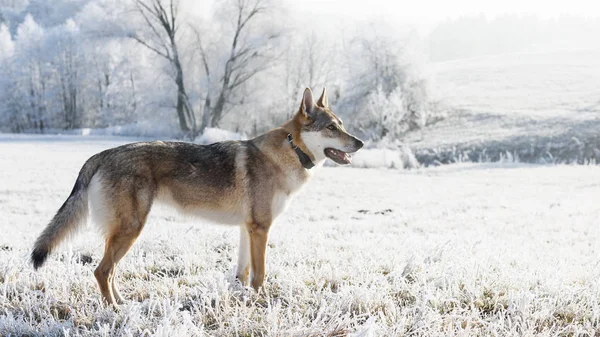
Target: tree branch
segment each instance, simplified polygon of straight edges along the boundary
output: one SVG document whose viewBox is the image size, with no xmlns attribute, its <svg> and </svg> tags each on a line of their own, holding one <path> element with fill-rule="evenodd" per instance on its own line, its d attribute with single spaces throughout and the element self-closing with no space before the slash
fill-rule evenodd
<svg viewBox="0 0 600 337">
<path fill-rule="evenodd" d="M 173 60 L 170 55 L 166 54 L 155 48 L 150 45 L 135 35 L 131 34 L 130 37 L 137 41 L 139 43 L 146 47 L 160 56 L 166 59 L 170 62 L 173 62 Z"/>
<path fill-rule="evenodd" d="M 192 29 L 193 32 L 195 33 L 198 44 L 200 51 L 204 68 L 208 78 L 210 79 L 210 69 L 208 63 L 208 56 L 203 46 L 199 31 L 194 27 L 190 25 Z"/>
<path fill-rule="evenodd" d="M 172 59 L 170 54 L 171 54 L 167 44 L 163 39 L 161 34 L 158 31 L 155 26 L 148 17 L 144 9 L 151 15 L 153 16 L 155 20 L 161 21 L 157 14 L 141 0 L 137 0 L 136 3 L 138 6 L 138 10 L 142 15 L 144 19 L 160 43 L 161 47 L 165 49 L 160 55 L 170 60 Z M 150 48 L 149 43 L 142 43 L 151 49 L 156 52 L 157 48 L 155 47 Z M 139 43 L 141 39 L 137 37 Z"/>
</svg>

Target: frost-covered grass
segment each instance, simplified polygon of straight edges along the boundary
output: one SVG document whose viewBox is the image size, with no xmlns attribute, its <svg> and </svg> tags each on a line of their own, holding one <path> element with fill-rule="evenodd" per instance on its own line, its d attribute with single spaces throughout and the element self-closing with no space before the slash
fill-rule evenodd
<svg viewBox="0 0 600 337">
<path fill-rule="evenodd" d="M 92 228 L 84 231 L 70 244 L 62 246 L 39 272 L 34 272 L 26 259 L 34 239 L 69 193 L 78 170 L 90 154 L 124 142 L 108 138 L 1 136 L 0 147 L 0 335 L 54 335 L 261 336 L 396 336 L 409 335 L 592 336 L 600 334 L 600 232 L 599 228 L 600 206 L 599 166 L 462 165 L 406 171 L 370 169 L 322 168 L 272 229 L 268 254 L 268 272 L 265 295 L 236 285 L 233 274 L 238 238 L 238 230 L 182 218 L 166 208 L 153 209 L 144 233 L 119 267 L 121 289 L 130 302 L 117 311 L 102 306 L 92 271 L 102 255 L 102 241 Z"/>
</svg>

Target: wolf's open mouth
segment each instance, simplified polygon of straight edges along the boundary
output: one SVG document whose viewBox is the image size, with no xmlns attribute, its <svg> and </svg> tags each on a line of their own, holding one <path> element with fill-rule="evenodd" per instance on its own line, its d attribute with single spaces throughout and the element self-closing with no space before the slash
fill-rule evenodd
<svg viewBox="0 0 600 337">
<path fill-rule="evenodd" d="M 324 151 L 325 155 L 330 159 L 339 164 L 345 165 L 346 164 L 350 164 L 351 162 L 351 155 L 345 152 L 336 149 L 330 148 L 326 148 Z"/>
</svg>

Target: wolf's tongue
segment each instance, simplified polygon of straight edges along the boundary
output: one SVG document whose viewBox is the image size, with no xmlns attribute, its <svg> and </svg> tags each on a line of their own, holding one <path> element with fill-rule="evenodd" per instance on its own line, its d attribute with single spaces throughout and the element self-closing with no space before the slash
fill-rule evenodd
<svg viewBox="0 0 600 337">
<path fill-rule="evenodd" d="M 349 154 L 339 150 L 331 148 L 326 148 L 325 151 L 326 156 L 335 162 L 339 164 L 349 164 L 351 161 L 351 157 Z"/>
</svg>

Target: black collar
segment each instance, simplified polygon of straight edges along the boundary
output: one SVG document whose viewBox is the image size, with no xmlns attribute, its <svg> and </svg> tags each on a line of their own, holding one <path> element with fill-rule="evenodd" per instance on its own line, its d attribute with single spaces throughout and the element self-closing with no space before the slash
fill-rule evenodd
<svg viewBox="0 0 600 337">
<path fill-rule="evenodd" d="M 287 134 L 287 139 L 290 144 L 292 148 L 296 153 L 300 161 L 300 162 L 305 169 L 310 169 L 315 166 L 310 157 L 297 146 L 293 143 L 293 138 L 291 134 Z"/>
</svg>

